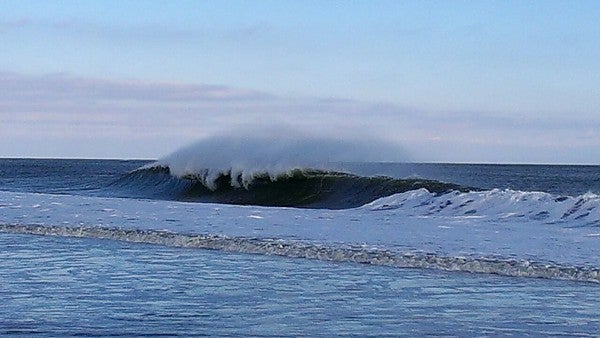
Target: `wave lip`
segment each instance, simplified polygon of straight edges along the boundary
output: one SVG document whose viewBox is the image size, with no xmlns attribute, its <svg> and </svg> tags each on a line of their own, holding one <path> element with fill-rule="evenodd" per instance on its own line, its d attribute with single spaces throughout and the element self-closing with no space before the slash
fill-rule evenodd
<svg viewBox="0 0 600 338">
<path fill-rule="evenodd" d="M 142 197 L 196 202 L 287 207 L 338 209 L 355 208 L 385 196 L 417 189 L 424 188 L 435 193 L 444 193 L 454 190 L 467 191 L 467 188 L 454 184 L 422 179 L 394 179 L 387 177 L 366 177 L 340 172 L 306 168 L 302 169 L 293 169 L 281 172 L 253 172 L 250 176 L 238 171 L 226 170 L 215 176 L 214 172 L 209 170 L 199 170 L 181 175 L 174 175 L 169 167 L 157 164 L 138 169 L 123 177 L 111 186 L 118 191 L 123 191 L 136 197 Z"/>
<path fill-rule="evenodd" d="M 117 228 L 48 226 L 36 225 L 0 224 L 0 232 L 10 233 L 103 239 L 181 247 L 217 250 L 229 252 L 274 255 L 298 258 L 316 259 L 325 261 L 348 262 L 405 268 L 419 268 L 476 273 L 494 274 L 506 276 L 553 279 L 600 283 L 600 267 L 562 266 L 554 263 L 534 262 L 510 259 L 477 257 L 455 257 L 439 255 L 431 253 L 409 252 L 396 252 L 359 246 L 339 246 L 273 239 L 238 237 L 229 237 L 217 235 L 189 235 L 157 230 L 129 230 Z"/>
</svg>

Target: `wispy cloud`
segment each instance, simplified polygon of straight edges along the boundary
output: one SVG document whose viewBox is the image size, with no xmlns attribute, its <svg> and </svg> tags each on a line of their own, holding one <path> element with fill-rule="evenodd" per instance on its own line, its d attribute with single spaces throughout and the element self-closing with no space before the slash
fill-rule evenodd
<svg viewBox="0 0 600 338">
<path fill-rule="evenodd" d="M 122 80 L 118 81 L 106 79 L 101 79 L 74 77 L 63 74 L 58 74 L 42 76 L 30 76 L 9 72 L 0 72 L 0 100 L 23 100 L 46 101 L 44 102 L 68 99 L 84 100 L 88 99 L 154 101 L 239 101 L 263 99 L 269 98 L 270 95 L 258 91 L 212 85 L 201 85 L 178 83 L 156 82 L 133 80 Z"/>
<path fill-rule="evenodd" d="M 8 29 L 13 28 L 17 28 L 24 27 L 32 25 L 33 21 L 30 19 L 25 17 L 21 17 L 21 18 L 12 19 L 8 20 L 0 20 L 0 28 Z"/>
<path fill-rule="evenodd" d="M 347 130 L 338 130 L 336 134 L 350 133 L 360 122 L 354 118 L 347 124 L 342 123 L 344 110 L 350 116 L 361 114 L 369 105 L 342 100 L 288 99 L 275 96 L 260 91 L 213 85 L 136 81 L 138 80 L 112 80 L 75 77 L 64 74 L 33 76 L 3 71 L 0 75 L 0 130 L 5 146 L 17 138 L 26 144 L 30 140 L 67 138 L 90 144 L 90 149 L 111 146 L 100 144 L 93 140 L 127 138 L 136 139 L 142 143 L 128 150 L 146 148 L 153 144 L 154 157 L 170 152 L 181 145 L 215 133 L 231 129 L 260 125 L 289 125 L 299 129 L 330 132 L 340 126 L 347 126 Z M 0 144 L 0 152 L 7 152 Z M 142 151 L 147 154 L 149 149 Z"/>
<path fill-rule="evenodd" d="M 260 22 L 262 23 L 257 23 L 248 25 L 244 25 L 236 28 L 231 29 L 227 32 L 226 36 L 230 38 L 238 40 L 241 39 L 252 39 L 260 37 L 272 32 L 273 28 L 272 26 L 265 22 Z"/>
<path fill-rule="evenodd" d="M 0 19 L 0 34 L 9 32 L 18 33 L 24 30 L 36 30 L 41 32 L 45 35 L 49 33 L 61 35 L 82 35 L 92 39 L 101 38 L 112 40 L 129 40 L 138 42 L 165 41 L 205 42 L 212 39 L 229 40 L 237 41 L 242 40 L 253 40 L 264 36 L 273 31 L 273 26 L 265 22 L 247 23 L 234 25 L 216 30 L 208 25 L 204 26 L 200 23 L 191 24 L 167 24 L 160 22 L 140 22 L 125 24 L 109 23 L 74 17 L 61 18 L 54 20 L 21 17 L 19 18 Z"/>
<path fill-rule="evenodd" d="M 296 130 L 335 138 L 378 139 L 401 143 L 415 161 L 493 161 L 495 157 L 507 162 L 513 159 L 528 162 L 590 162 L 591 155 L 600 158 L 600 147 L 600 120 L 522 118 L 472 112 L 453 112 L 435 113 L 378 102 L 373 103 L 331 98 L 292 98 L 278 96 L 255 90 L 216 85 L 87 78 L 59 74 L 36 76 L 0 71 L 0 156 L 71 156 L 158 157 L 193 141 L 230 130 Z M 79 155 L 68 153 L 69 149 L 77 149 Z M 64 146 L 76 142 L 78 147 Z"/>
</svg>

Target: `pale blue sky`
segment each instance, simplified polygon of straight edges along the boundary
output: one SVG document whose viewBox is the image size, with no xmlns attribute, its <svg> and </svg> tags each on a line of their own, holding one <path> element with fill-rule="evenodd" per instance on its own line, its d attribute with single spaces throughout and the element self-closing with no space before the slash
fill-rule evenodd
<svg viewBox="0 0 600 338">
<path fill-rule="evenodd" d="M 196 139 L 233 127 L 280 123 L 345 137 L 352 134 L 385 138 L 403 145 L 414 161 L 574 163 L 600 163 L 600 1 L 164 1 L 0 1 L 0 89 L 6 93 L 0 95 L 0 156 L 116 157 L 158 157 Z M 220 86 L 228 99 L 205 96 L 206 86 Z M 194 98 L 182 101 L 180 89 Z M 182 125 L 173 121 L 175 115 L 187 122 Z M 156 95 L 157 88 L 173 96 Z M 79 93 L 75 97 L 64 94 L 62 90 Z M 251 97 L 238 98 L 240 91 Z"/>
</svg>

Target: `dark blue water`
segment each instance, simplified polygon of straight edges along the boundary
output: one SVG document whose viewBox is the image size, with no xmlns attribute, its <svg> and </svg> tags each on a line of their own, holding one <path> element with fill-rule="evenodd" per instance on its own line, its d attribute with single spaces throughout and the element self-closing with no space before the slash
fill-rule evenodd
<svg viewBox="0 0 600 338">
<path fill-rule="evenodd" d="M 416 163 L 354 163 L 340 166 L 354 172 L 367 176 L 382 175 L 400 178 L 414 176 L 454 183 L 466 186 L 484 189 L 508 189 L 524 191 L 541 191 L 559 195 L 577 196 L 588 192 L 600 194 L 600 166 L 560 165 L 518 165 L 496 164 L 446 164 Z"/>
<path fill-rule="evenodd" d="M 99 160 L 77 159 L 0 159 L 0 189 L 7 191 L 34 192 L 43 193 L 84 194 L 91 193 L 108 186 L 120 177 L 128 172 L 146 164 L 149 161 L 131 160 Z"/>
<path fill-rule="evenodd" d="M 590 192 L 600 195 L 600 166 L 539 165 L 449 164 L 393 163 L 346 163 L 344 164 L 332 164 L 331 167 L 364 176 L 382 175 L 396 178 L 417 177 L 458 184 L 463 186 L 484 189 L 509 189 L 525 191 L 541 191 L 559 195 L 576 196 Z M 90 160 L 68 159 L 0 159 L 0 190 L 29 192 L 96 195 L 111 195 L 110 185 L 128 173 L 152 161 L 138 160 Z M 119 194 L 124 195 L 122 190 Z"/>
</svg>

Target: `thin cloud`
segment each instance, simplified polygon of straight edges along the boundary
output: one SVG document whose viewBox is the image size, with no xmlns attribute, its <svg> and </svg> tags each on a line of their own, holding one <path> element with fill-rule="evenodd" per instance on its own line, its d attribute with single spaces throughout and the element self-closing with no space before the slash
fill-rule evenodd
<svg viewBox="0 0 600 338">
<path fill-rule="evenodd" d="M 24 17 L 11 19 L 0 20 L 0 33 L 17 32 L 26 29 L 38 30 L 46 33 L 50 31 L 63 35 L 83 35 L 93 38 L 101 38 L 113 41 L 117 39 L 121 40 L 146 41 L 157 41 L 204 42 L 215 38 L 232 40 L 236 41 L 243 40 L 253 40 L 264 36 L 273 31 L 273 27 L 267 23 L 263 22 L 243 24 L 218 31 L 209 26 L 204 26 L 195 27 L 183 24 L 179 25 L 166 25 L 160 22 L 150 23 L 122 24 L 110 24 L 103 22 L 91 21 L 78 18 L 65 18 L 58 20 L 43 20 Z"/>
<path fill-rule="evenodd" d="M 262 22 L 264 23 L 259 23 L 241 26 L 230 30 L 226 35 L 226 37 L 237 40 L 241 40 L 254 39 L 264 36 L 273 31 L 273 27 L 269 24 Z"/>
<path fill-rule="evenodd" d="M 11 29 L 17 28 L 21 28 L 25 27 L 30 26 L 34 23 L 33 22 L 32 20 L 28 18 L 22 17 L 23 18 L 19 18 L 10 20 L 4 20 L 0 21 L 0 32 Z"/>
<path fill-rule="evenodd" d="M 552 157 L 551 149 L 570 147 L 570 159 L 556 158 L 553 162 L 593 162 L 577 155 L 577 149 L 600 149 L 599 121 L 579 118 L 522 119 L 518 117 L 500 116 L 489 113 L 455 112 L 436 113 L 384 103 L 374 103 L 332 98 L 287 98 L 255 90 L 207 84 L 170 83 L 133 80 L 116 80 L 76 77 L 65 74 L 35 76 L 0 71 L 0 155 L 43 156 L 40 140 L 54 146 L 51 154 L 59 154 L 65 139 L 86 144 L 84 157 L 105 156 L 107 147 L 113 149 L 116 157 L 135 157 L 137 153 L 144 157 L 158 157 L 199 139 L 233 130 L 293 130 L 336 139 L 368 139 L 377 138 L 403 144 L 410 157 L 420 161 L 450 160 L 461 161 L 492 161 L 496 153 L 501 153 L 508 162 L 512 149 L 518 150 L 520 158 L 527 157 L 519 152 L 529 150 L 532 159 L 527 162 L 535 162 L 541 148 L 545 149 L 544 161 Z M 117 148 L 109 142 L 113 138 L 122 143 L 132 140 L 131 147 L 126 149 Z M 275 138 L 276 133 L 262 132 Z"/>
<path fill-rule="evenodd" d="M 224 86 L 187 84 L 183 83 L 153 82 L 136 80 L 115 80 L 74 77 L 63 74 L 40 76 L 29 76 L 11 72 L 0 72 L 0 100 L 20 100 L 24 99 L 43 100 L 82 99 L 125 100 L 154 101 L 232 101 L 263 100 L 272 97 L 265 93 L 253 90 L 234 88 Z"/>
<path fill-rule="evenodd" d="M 205 29 L 167 26 L 159 23 L 151 24 L 123 25 L 115 25 L 85 20 L 78 18 L 65 18 L 58 20 L 43 20 L 24 17 L 19 18 L 0 20 L 0 32 L 19 31 L 25 29 L 33 29 L 46 32 L 50 31 L 54 31 L 61 34 L 70 34 L 96 36 L 102 36 L 108 39 L 139 39 L 141 38 L 155 40 L 192 40 L 197 41 L 206 37 L 209 30 Z"/>
</svg>

